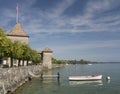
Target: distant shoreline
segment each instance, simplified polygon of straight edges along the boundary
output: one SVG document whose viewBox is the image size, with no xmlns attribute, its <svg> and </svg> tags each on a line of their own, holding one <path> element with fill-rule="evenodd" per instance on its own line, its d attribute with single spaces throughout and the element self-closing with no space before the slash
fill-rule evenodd
<svg viewBox="0 0 120 94">
<path fill-rule="evenodd" d="M 114 63 L 120 63 L 120 62 L 103 62 L 93 61 L 89 61 L 81 59 L 82 60 L 57 60 L 60 61 L 55 63 L 58 64 L 56 63 L 60 64 L 58 63 L 63 64 L 101 64 Z"/>
</svg>

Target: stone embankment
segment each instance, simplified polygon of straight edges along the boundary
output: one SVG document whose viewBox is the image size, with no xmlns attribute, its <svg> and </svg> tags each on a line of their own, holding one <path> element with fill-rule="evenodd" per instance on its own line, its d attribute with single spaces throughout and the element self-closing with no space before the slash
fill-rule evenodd
<svg viewBox="0 0 120 94">
<path fill-rule="evenodd" d="M 16 67 L 10 68 L 0 68 L 0 94 L 7 94 L 7 93 L 15 91 L 15 90 L 26 82 L 30 80 L 31 79 L 31 75 L 29 74 L 30 72 L 37 75 L 38 73 L 38 75 L 42 73 L 44 70 L 48 70 L 48 68 L 46 68 L 41 65 L 33 65 L 29 66 Z M 59 64 L 54 64 L 53 63 L 52 68 L 57 68 L 62 67 L 65 65 Z"/>
<path fill-rule="evenodd" d="M 7 94 L 8 92 L 12 92 L 22 85 L 29 80 L 30 74 L 29 76 L 29 71 L 31 71 L 33 73 L 38 74 L 36 73 L 41 73 L 42 69 L 42 66 L 40 65 L 34 65 L 30 66 L 24 66 L 20 67 L 6 68 L 0 68 L 0 94 Z"/>
</svg>

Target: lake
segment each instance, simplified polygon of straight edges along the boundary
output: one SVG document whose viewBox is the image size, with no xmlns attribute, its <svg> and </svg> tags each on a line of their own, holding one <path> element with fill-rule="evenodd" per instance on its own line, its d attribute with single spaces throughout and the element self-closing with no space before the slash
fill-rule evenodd
<svg viewBox="0 0 120 94">
<path fill-rule="evenodd" d="M 83 64 L 70 65 L 60 68 L 49 71 L 44 72 L 44 74 L 49 74 L 49 75 L 53 74 L 56 75 L 59 71 L 60 75 L 60 81 L 56 81 L 58 80 L 56 78 L 50 79 L 45 79 L 42 81 L 41 82 L 40 78 L 35 78 L 31 81 L 25 84 L 24 86 L 17 90 L 15 94 L 120 94 L 120 64 L 118 63 L 111 63 L 109 64 L 95 64 L 91 65 Z M 93 74 L 102 74 L 103 76 L 103 77 L 102 81 L 70 81 L 68 80 L 68 76 L 73 75 L 91 75 Z M 106 77 L 109 76 L 112 78 L 108 81 L 106 79 Z"/>
</svg>

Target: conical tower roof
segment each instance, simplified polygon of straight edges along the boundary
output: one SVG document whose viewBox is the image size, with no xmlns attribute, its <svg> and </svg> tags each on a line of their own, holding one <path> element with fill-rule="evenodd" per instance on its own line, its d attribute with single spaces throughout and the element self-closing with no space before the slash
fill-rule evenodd
<svg viewBox="0 0 120 94">
<path fill-rule="evenodd" d="M 17 23 L 13 28 L 11 31 L 11 32 L 8 33 L 9 36 L 23 36 L 28 37 L 24 31 L 20 23 Z"/>
<path fill-rule="evenodd" d="M 43 52 L 52 52 L 50 53 L 54 52 L 49 48 L 47 47 L 43 49 Z"/>
</svg>

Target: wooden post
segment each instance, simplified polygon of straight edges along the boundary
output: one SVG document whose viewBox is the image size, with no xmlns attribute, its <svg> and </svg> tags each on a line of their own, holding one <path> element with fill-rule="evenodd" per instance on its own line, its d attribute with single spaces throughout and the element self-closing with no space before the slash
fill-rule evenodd
<svg viewBox="0 0 120 94">
<path fill-rule="evenodd" d="M 41 78 L 42 81 L 43 79 L 43 75 L 42 73 L 40 78 Z"/>
<path fill-rule="evenodd" d="M 58 77 L 57 78 L 59 82 L 60 76 L 59 71 L 58 73 Z"/>
</svg>

